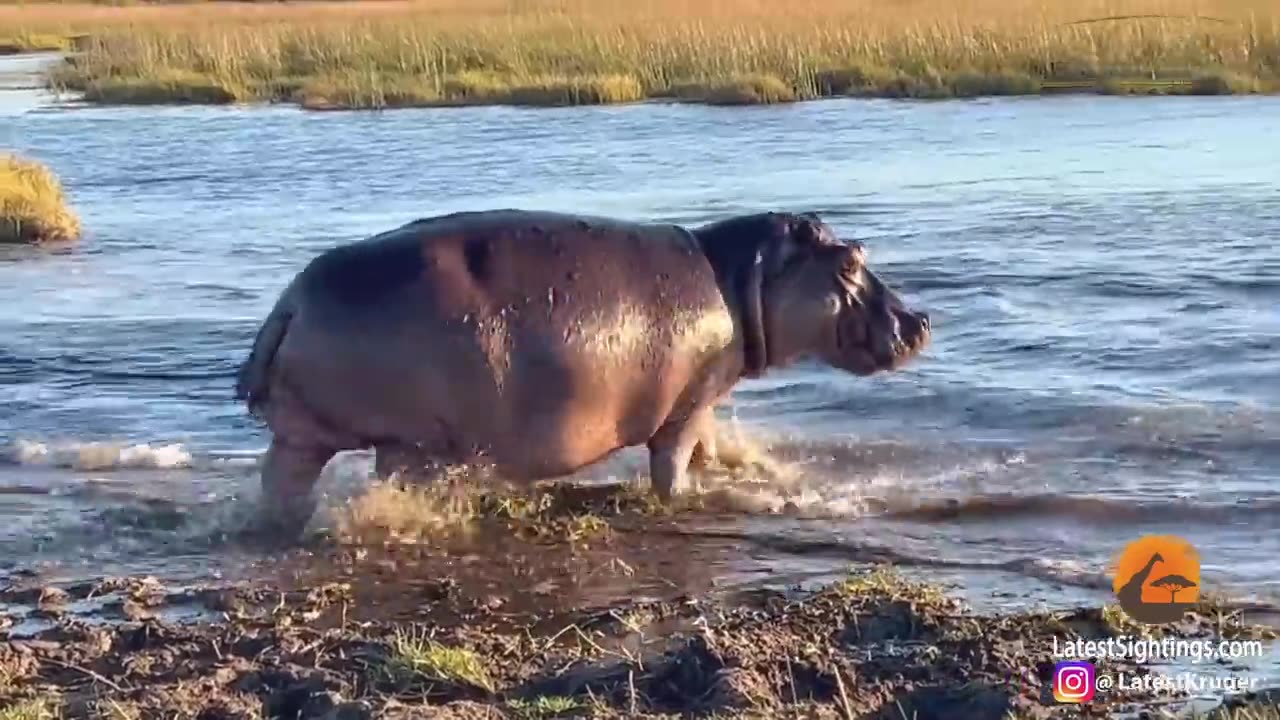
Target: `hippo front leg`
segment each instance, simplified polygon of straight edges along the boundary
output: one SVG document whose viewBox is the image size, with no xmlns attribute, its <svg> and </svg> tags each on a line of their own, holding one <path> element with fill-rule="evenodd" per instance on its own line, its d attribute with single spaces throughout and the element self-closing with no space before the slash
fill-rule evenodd
<svg viewBox="0 0 1280 720">
<path fill-rule="evenodd" d="M 263 458 L 261 474 L 262 494 L 260 504 L 259 526 L 269 534 L 295 537 L 301 533 L 315 510 L 313 491 L 316 482 L 328 461 L 336 454 L 335 450 L 283 442 L 278 436 L 272 440 Z"/>
<path fill-rule="evenodd" d="M 663 503 L 670 502 L 674 491 L 684 488 L 687 474 L 695 449 L 701 448 L 702 458 L 705 462 L 708 452 L 714 455 L 714 417 L 712 408 L 708 407 L 696 412 L 685 420 L 665 425 L 649 440 L 651 488 Z M 707 435 L 709 428 L 711 435 Z"/>
</svg>

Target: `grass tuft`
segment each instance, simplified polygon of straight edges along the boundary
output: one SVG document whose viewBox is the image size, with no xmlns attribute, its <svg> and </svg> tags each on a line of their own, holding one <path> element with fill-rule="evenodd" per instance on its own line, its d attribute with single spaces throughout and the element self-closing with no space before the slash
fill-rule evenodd
<svg viewBox="0 0 1280 720">
<path fill-rule="evenodd" d="M 113 104 L 145 105 L 150 104 L 229 104 L 252 99 L 256 95 L 242 84 L 228 78 L 201 74 L 186 70 L 165 70 L 148 77 L 109 77 L 90 81 L 83 88 L 85 101 Z"/>
<path fill-rule="evenodd" d="M 673 87 L 673 95 L 678 98 L 714 105 L 730 106 L 784 103 L 796 101 L 800 96 L 792 86 L 775 75 L 767 74 L 749 74 L 719 80 L 700 82 L 679 83 Z"/>
<path fill-rule="evenodd" d="M 336 538 L 343 542 L 354 544 L 380 541 L 384 543 L 413 543 L 456 532 L 467 532 L 476 515 L 471 498 L 451 484 L 431 485 L 404 485 L 389 481 L 376 481 L 364 492 L 336 511 L 333 516 Z"/>
<path fill-rule="evenodd" d="M 931 606 L 943 605 L 948 599 L 944 588 L 926 583 L 911 581 L 905 578 L 890 565 L 882 565 L 869 569 L 850 572 L 849 576 L 831 586 L 831 590 L 841 597 L 850 598 L 865 597 L 888 598 Z"/>
<path fill-rule="evenodd" d="M 628 75 L 611 75 L 584 77 L 538 77 L 513 81 L 485 71 L 465 71 L 445 78 L 438 83 L 424 76 L 332 75 L 305 82 L 294 99 L 307 109 L 373 109 L 392 108 L 498 104 L 541 107 L 614 104 L 635 102 L 644 99 L 645 93 L 638 80 Z"/>
<path fill-rule="evenodd" d="M 430 638 L 399 629 L 391 643 L 391 654 L 387 660 L 386 671 L 396 681 L 403 684 L 412 684 L 420 681 L 458 683 L 466 684 L 493 693 L 495 685 L 483 660 L 473 650 L 446 646 Z"/>
<path fill-rule="evenodd" d="M 506 704 L 516 717 L 525 720 L 544 720 L 558 717 L 584 709 L 586 705 L 575 698 L 563 696 L 539 696 L 531 700 L 515 698 L 507 700 Z"/>
<path fill-rule="evenodd" d="M 73 46 L 73 41 L 70 37 L 59 34 L 24 31 L 10 36 L 0 36 L 0 56 L 36 52 L 65 52 L 71 50 Z"/>
<path fill-rule="evenodd" d="M 79 237 L 81 229 L 79 220 L 69 207 L 60 182 L 50 169 L 35 161 L 23 158 L 11 153 L 0 153 L 0 243 L 34 243 L 73 240 Z"/>
<path fill-rule="evenodd" d="M 638 80 L 628 75 L 615 74 L 600 76 L 539 78 L 512 86 L 506 95 L 504 104 L 534 106 L 566 106 L 616 104 L 634 102 L 644 99 L 644 91 Z"/>
<path fill-rule="evenodd" d="M 61 716 L 57 704 L 50 700 L 42 698 L 22 701 L 0 708 L 0 720 L 55 720 Z"/>
<path fill-rule="evenodd" d="M 1191 94 L 1205 95 L 1255 94 L 1262 91 L 1262 86 L 1259 79 L 1228 70 L 1197 72 L 1193 77 L 1188 88 Z"/>
<path fill-rule="evenodd" d="M 562 485 L 512 492 L 487 487 L 482 478 L 469 477 L 467 469 L 451 469 L 451 479 L 420 485 L 376 480 L 368 489 L 332 513 L 334 540 L 349 545 L 386 544 L 415 544 L 473 533 L 481 524 L 501 526 L 514 535 L 530 541 L 579 543 L 608 535 L 611 530 L 607 517 L 631 513 L 659 513 L 661 505 L 645 489 L 632 486 L 591 488 Z"/>
<path fill-rule="evenodd" d="M 440 103 L 440 95 L 431 88 L 409 77 L 387 77 L 373 76 L 363 77 L 353 73 L 329 75 L 305 81 L 291 96 L 305 109 L 318 110 L 366 109 L 431 106 Z M 280 91 L 289 89 L 288 84 L 283 84 Z"/>
</svg>

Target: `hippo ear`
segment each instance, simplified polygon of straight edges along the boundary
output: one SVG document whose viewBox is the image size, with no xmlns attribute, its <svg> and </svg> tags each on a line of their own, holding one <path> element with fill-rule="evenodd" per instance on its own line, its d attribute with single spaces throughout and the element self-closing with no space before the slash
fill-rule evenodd
<svg viewBox="0 0 1280 720">
<path fill-rule="evenodd" d="M 840 244 L 831 227 L 823 221 L 817 213 L 813 212 L 797 214 L 792 222 L 791 233 L 799 245 L 807 247 L 826 246 Z"/>
<path fill-rule="evenodd" d="M 839 244 L 831 228 L 822 221 L 815 212 L 785 216 L 785 221 L 775 223 L 772 236 L 757 252 L 758 262 L 763 262 L 763 270 L 766 277 L 780 272 L 797 258 L 809 256 L 817 248 Z"/>
</svg>

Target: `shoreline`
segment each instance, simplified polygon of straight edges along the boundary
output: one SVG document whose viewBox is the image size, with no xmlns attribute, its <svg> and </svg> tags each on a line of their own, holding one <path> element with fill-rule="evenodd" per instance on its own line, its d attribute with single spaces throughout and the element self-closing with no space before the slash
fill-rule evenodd
<svg viewBox="0 0 1280 720">
<path fill-rule="evenodd" d="M 732 717 L 782 716 L 891 718 L 905 717 L 995 720 L 1057 717 L 1074 707 L 1053 702 L 1053 640 L 1106 638 L 1143 631 L 1106 606 L 990 615 L 975 612 L 936 588 L 903 579 L 889 568 L 862 570 L 816 590 L 760 591 L 636 600 L 539 612 L 503 613 L 508 597 L 481 594 L 447 576 L 419 582 L 413 608 L 391 619 L 360 611 L 359 586 L 348 579 L 285 588 L 242 584 L 170 589 L 154 578 L 112 578 L 68 587 L 0 588 L 0 599 L 26 602 L 54 626 L 34 634 L 5 638 L 5 616 L 0 614 L 0 708 L 36 708 L 60 717 L 185 717 L 412 718 L 428 712 L 433 717 L 669 717 L 690 713 Z M 1142 678 L 1154 685 L 1153 667 L 1121 659 L 1098 662 L 1098 672 L 1129 679 L 1085 706 L 1108 716 L 1191 702 L 1183 693 L 1140 689 Z M 1203 602 L 1178 624 L 1162 627 L 1169 637 L 1275 638 L 1275 632 L 1237 619 L 1219 625 L 1222 609 Z M 1226 708 L 1248 708 L 1239 718 L 1280 718 L 1279 689 L 1266 687 L 1222 697 L 1219 708 L 1194 717 L 1227 718 Z M 67 614 L 67 606 L 96 597 L 105 609 L 92 620 Z M 164 611 L 185 609 L 188 620 L 161 618 Z M 6 718 L 49 717 L 11 713 Z"/>
<path fill-rule="evenodd" d="M 364 96 L 337 101 L 323 95 L 308 95 L 304 87 L 274 97 L 242 98 L 215 85 L 193 80 L 192 84 L 159 87 L 128 83 L 74 89 L 58 85 L 58 70 L 70 55 L 61 55 L 62 59 L 33 76 L 42 84 L 35 89 L 90 107 L 159 107 L 214 106 L 246 107 L 293 106 L 306 111 L 323 113 L 423 109 L 449 109 L 483 107 L 534 108 L 597 107 L 625 107 L 651 104 L 720 107 L 787 106 L 842 99 L 932 102 L 1002 98 L 1042 98 L 1066 96 L 1187 97 L 1280 97 L 1280 84 L 1262 91 L 1219 76 L 1207 75 L 1194 79 L 1163 79 L 1111 78 L 1089 81 L 1012 82 L 1002 91 L 982 92 L 954 91 L 954 86 L 927 84 L 878 90 L 832 91 L 810 96 L 791 91 L 769 92 L 769 86 L 782 82 L 770 77 L 744 79 L 729 85 L 703 85 L 673 93 L 667 92 L 638 97 L 633 93 L 609 94 L 608 83 L 632 84 L 618 79 L 555 82 L 537 86 L 519 86 L 489 94 L 433 99 L 430 91 Z M 51 54 L 49 50 L 0 55 L 0 63 Z"/>
<path fill-rule="evenodd" d="M 913 579 L 891 563 L 857 563 L 832 580 L 775 587 L 721 586 L 706 570 L 710 556 L 684 558 L 680 584 L 664 583 L 647 562 L 679 555 L 688 538 L 675 533 L 666 549 L 635 547 L 634 523 L 661 524 L 664 516 L 641 495 L 561 489 L 547 501 L 521 502 L 497 493 L 482 493 L 470 514 L 441 514 L 443 498 L 411 500 L 397 491 L 357 508 L 333 535 L 313 535 L 283 556 L 261 555 L 278 572 L 173 586 L 155 577 L 115 577 L 51 584 L 31 575 L 0 587 L 0 717 L 10 720 L 159 717 L 344 719 L 387 718 L 668 718 L 690 714 L 726 718 L 789 717 L 1027 720 L 1074 715 L 1075 707 L 1054 702 L 1051 679 L 1062 649 L 1119 640 L 1255 641 L 1263 651 L 1240 661 L 1155 665 L 1133 657 L 1096 660 L 1098 671 L 1125 683 L 1095 695 L 1087 710 L 1109 717 L 1179 704 L 1208 711 L 1206 699 L 1159 686 L 1158 676 L 1201 675 L 1217 703 L 1245 704 L 1248 712 L 1197 717 L 1273 720 L 1280 718 L 1280 681 L 1247 665 L 1273 657 L 1278 632 L 1264 611 L 1203 596 L 1176 623 L 1138 626 L 1112 604 L 984 610 L 930 579 Z M 1224 696 L 1215 673 L 1258 679 L 1250 693 Z"/>
<path fill-rule="evenodd" d="M 236 104 L 284 103 L 318 110 L 485 106 L 552 107 L 667 102 L 728 106 L 780 105 L 831 98 L 939 99 L 1070 94 L 1167 95 L 1279 95 L 1280 13 L 1261 0 L 1233 0 L 1231 7 L 1205 7 L 1189 0 L 1122 0 L 1093 15 L 1068 5 L 1012 5 L 986 0 L 888 7 L 870 0 L 805 1 L 789 8 L 742 0 L 698 6 L 663 0 L 638 7 L 621 1 L 533 0 L 515 5 L 497 0 L 418 0 L 414 3 L 339 1 L 328 3 L 205 3 L 117 8 L 80 5 L 0 7 L 0 22 L 13 27 L 0 49 L 44 48 L 70 56 L 47 76 L 52 89 L 83 94 L 83 102 L 98 105 Z"/>
</svg>

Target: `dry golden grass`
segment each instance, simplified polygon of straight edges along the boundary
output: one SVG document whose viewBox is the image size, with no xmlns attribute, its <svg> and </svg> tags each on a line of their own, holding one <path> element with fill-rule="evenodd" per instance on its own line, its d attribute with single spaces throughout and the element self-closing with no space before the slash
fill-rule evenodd
<svg viewBox="0 0 1280 720">
<path fill-rule="evenodd" d="M 8 153 L 0 153 L 0 244 L 74 240 L 80 235 L 80 222 L 68 206 L 60 182 L 50 170 L 37 162 Z"/>
<path fill-rule="evenodd" d="M 0 55 L 6 55 L 27 52 L 55 51 L 62 52 L 71 50 L 73 46 L 72 39 L 67 35 L 55 33 L 43 33 L 24 31 L 10 35 L 0 36 Z"/>
<path fill-rule="evenodd" d="M 1220 708 L 1201 716 L 1205 720 L 1280 720 L 1280 705 L 1273 700 L 1269 702 L 1265 701 L 1240 707 L 1228 708 Z"/>
<path fill-rule="evenodd" d="M 14 703 L 0 708 L 0 720 L 56 720 L 62 716 L 58 710 L 59 706 L 52 698 L 39 698 Z"/>
<path fill-rule="evenodd" d="M 76 61 L 56 73 L 55 83 L 101 102 L 228 102 L 286 100 L 317 108 L 492 103 L 545 105 L 616 103 L 655 97 L 728 104 L 782 102 L 837 95 L 947 97 L 1073 90 L 1200 93 L 1250 92 L 1280 90 L 1280 5 L 1269 0 L 1116 0 L 1105 2 L 1002 0 L 792 0 L 712 0 L 696 3 L 672 0 L 379 0 L 359 3 L 233 4 L 121 7 L 68 4 L 0 7 L 0 25 L 23 37 L 80 36 Z"/>
</svg>

